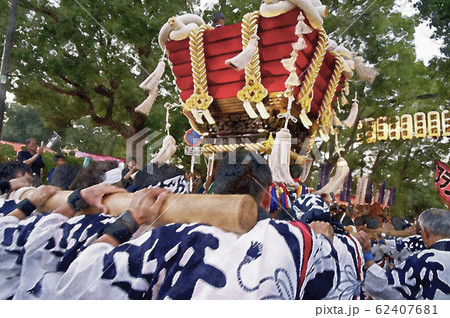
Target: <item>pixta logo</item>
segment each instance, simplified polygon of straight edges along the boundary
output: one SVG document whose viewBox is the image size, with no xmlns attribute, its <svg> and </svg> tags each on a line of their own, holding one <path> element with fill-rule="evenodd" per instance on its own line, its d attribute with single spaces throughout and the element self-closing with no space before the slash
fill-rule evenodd
<svg viewBox="0 0 450 318">
<path fill-rule="evenodd" d="M 126 157 L 128 161 L 132 158 L 135 158 L 138 167 L 143 167 L 150 163 L 154 153 L 156 153 L 161 146 L 162 146 L 163 140 L 166 136 L 164 133 L 155 131 L 151 132 L 150 128 L 145 128 L 126 140 Z"/>
</svg>

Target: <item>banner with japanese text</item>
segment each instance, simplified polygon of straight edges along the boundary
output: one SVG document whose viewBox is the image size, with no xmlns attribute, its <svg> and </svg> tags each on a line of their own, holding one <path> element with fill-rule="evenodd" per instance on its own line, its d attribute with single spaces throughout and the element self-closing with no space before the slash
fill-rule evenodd
<svg viewBox="0 0 450 318">
<path fill-rule="evenodd" d="M 450 207 L 450 167 L 440 161 L 437 161 L 436 171 L 435 178 L 435 187 L 438 192 L 444 203 L 448 207 Z"/>
</svg>

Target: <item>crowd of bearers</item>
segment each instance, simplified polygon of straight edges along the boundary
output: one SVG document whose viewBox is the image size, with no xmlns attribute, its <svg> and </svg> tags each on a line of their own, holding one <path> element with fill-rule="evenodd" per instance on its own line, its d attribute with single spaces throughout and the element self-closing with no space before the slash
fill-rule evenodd
<svg viewBox="0 0 450 318">
<path fill-rule="evenodd" d="M 419 218 L 425 250 L 413 253 L 393 269 L 385 269 L 375 264 L 371 250 L 373 244 L 363 231 L 354 236 L 345 232 L 343 225 L 331 218 L 328 206 L 320 196 L 310 194 L 299 198 L 291 209 L 278 214 L 276 220 L 267 212 L 270 202 L 269 188 L 272 182 L 270 170 L 256 153 L 238 149 L 220 162 L 216 171 L 214 192 L 224 194 L 250 194 L 259 206 L 256 225 L 245 234 L 231 233 L 210 225 L 195 223 L 175 223 L 152 228 L 153 223 L 163 212 L 162 207 L 169 192 L 186 193 L 188 188 L 184 171 L 169 165 L 150 165 L 136 171 L 132 179 L 135 192 L 127 209 L 118 217 L 111 216 L 102 199 L 107 195 L 124 192 L 121 170 L 117 162 L 94 164 L 79 170 L 70 184 L 72 192 L 66 202 L 53 211 L 42 213 L 35 211 L 62 188 L 48 185 L 35 188 L 27 198 L 21 201 L 18 194 L 31 180 L 30 172 L 23 172 L 0 181 L 4 205 L 13 196 L 15 205 L 0 218 L 0 298 L 5 299 L 371 299 L 450 299 L 449 247 L 450 241 L 449 211 L 432 209 L 423 212 Z M 94 207 L 102 213 L 83 215 L 88 206 Z M 69 178 L 61 174 L 59 178 Z"/>
</svg>

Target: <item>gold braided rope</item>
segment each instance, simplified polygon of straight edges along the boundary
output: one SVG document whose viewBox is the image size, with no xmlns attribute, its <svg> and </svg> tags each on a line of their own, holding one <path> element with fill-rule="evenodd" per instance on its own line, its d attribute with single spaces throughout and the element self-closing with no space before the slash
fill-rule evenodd
<svg viewBox="0 0 450 318">
<path fill-rule="evenodd" d="M 208 90 L 206 68 L 204 52 L 203 37 L 204 32 L 213 28 L 207 25 L 202 25 L 190 33 L 190 39 L 189 44 L 192 73 L 194 85 L 194 92 L 186 101 L 183 107 L 189 111 L 192 109 L 197 109 L 206 110 L 214 99 L 208 94 Z"/>
<path fill-rule="evenodd" d="M 338 54 L 332 53 L 335 58 L 335 65 L 333 73 L 324 96 L 322 100 L 322 103 L 319 110 L 319 115 L 320 125 L 328 127 L 331 114 L 331 104 L 341 77 L 344 62 L 342 57 Z"/>
<path fill-rule="evenodd" d="M 309 113 L 311 104 L 312 97 L 312 93 L 315 82 L 318 75 L 325 55 L 328 44 L 328 36 L 322 26 L 317 31 L 319 35 L 318 42 L 311 62 L 309 66 L 299 93 L 298 98 L 303 109 L 306 114 Z"/>
<path fill-rule="evenodd" d="M 238 92 L 237 95 L 238 99 L 244 102 L 247 100 L 251 102 L 259 103 L 267 96 L 268 92 L 261 83 L 260 61 L 259 48 L 257 47 L 252 59 L 245 69 L 245 74 L 246 84 L 243 89 Z M 258 23 L 260 15 L 259 11 L 256 11 L 245 14 L 243 18 L 241 27 L 242 37 L 242 43 L 243 49 L 247 46 L 252 35 L 257 35 Z"/>
<path fill-rule="evenodd" d="M 207 144 L 203 145 L 201 150 L 203 155 L 208 156 L 212 155 L 213 153 L 224 152 L 231 152 L 235 150 L 240 147 L 243 147 L 247 150 L 252 151 L 256 151 L 261 153 L 270 154 L 272 149 L 272 145 L 268 145 L 266 140 L 262 142 L 254 143 L 249 143 L 245 144 L 243 143 L 239 144 L 223 145 L 215 145 Z M 290 151 L 290 158 L 298 164 L 302 165 L 305 161 L 306 157 L 298 155 L 295 151 Z"/>
<path fill-rule="evenodd" d="M 308 145 L 307 152 L 306 156 L 311 152 L 314 145 L 315 137 L 316 137 L 319 126 L 318 122 L 317 120 L 313 122 L 313 123 L 309 130 L 309 131 L 311 134 L 311 136 L 307 138 L 309 139 Z"/>
</svg>

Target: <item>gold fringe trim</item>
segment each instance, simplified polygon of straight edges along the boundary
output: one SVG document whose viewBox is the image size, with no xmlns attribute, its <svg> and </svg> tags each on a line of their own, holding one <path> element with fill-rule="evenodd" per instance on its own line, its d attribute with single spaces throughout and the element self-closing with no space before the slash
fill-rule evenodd
<svg viewBox="0 0 450 318">
<path fill-rule="evenodd" d="M 256 151 L 261 153 L 270 154 L 272 149 L 273 141 L 272 138 L 272 142 L 262 141 L 263 142 L 245 144 L 243 143 L 239 144 L 223 145 L 216 145 L 206 144 L 202 146 L 202 154 L 208 157 L 214 153 L 223 152 L 231 152 L 235 150 L 240 147 L 244 147 L 247 150 L 252 151 Z M 290 156 L 291 160 L 293 160 L 298 164 L 302 165 L 306 161 L 306 157 L 298 155 L 295 151 L 290 151 Z"/>
</svg>

